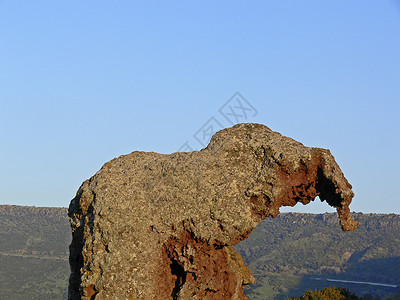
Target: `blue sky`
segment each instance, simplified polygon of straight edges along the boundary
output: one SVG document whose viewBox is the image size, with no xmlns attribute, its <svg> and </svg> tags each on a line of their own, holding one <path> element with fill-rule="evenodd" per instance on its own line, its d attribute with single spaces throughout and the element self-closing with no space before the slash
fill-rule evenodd
<svg viewBox="0 0 400 300">
<path fill-rule="evenodd" d="M 242 121 L 262 123 L 309 146 L 316 146 L 330 149 L 356 192 L 351 209 L 355 211 L 368 212 L 400 213 L 398 190 L 400 183 L 399 137 L 400 87 L 400 3 L 396 1 L 218 1 L 145 1 L 7 1 L 0 3 L 0 204 L 47 206 L 67 206 L 82 182 L 91 176 L 109 159 L 138 150 L 166 153 L 176 152 L 185 141 L 189 141 L 199 149 L 193 136 L 212 116 L 228 127 L 219 110 L 237 90 L 257 111 L 257 115 L 250 114 Z M 317 202 L 306 206 L 299 205 L 287 211 L 323 212 L 333 210 L 326 204 Z"/>
</svg>

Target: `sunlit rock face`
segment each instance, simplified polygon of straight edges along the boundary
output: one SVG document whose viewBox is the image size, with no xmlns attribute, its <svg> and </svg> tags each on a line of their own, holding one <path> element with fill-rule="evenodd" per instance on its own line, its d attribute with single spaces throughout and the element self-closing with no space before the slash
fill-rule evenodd
<svg viewBox="0 0 400 300">
<path fill-rule="evenodd" d="M 349 184 L 328 149 L 309 148 L 260 124 L 239 124 L 215 133 L 206 149 L 199 151 L 174 153 L 169 155 L 153 153 L 137 152 L 121 156 L 108 162 L 91 178 L 83 183 L 69 207 L 69 214 L 73 237 L 70 249 L 71 274 L 69 288 L 69 299 L 245 299 L 243 288 L 254 281 L 252 273 L 244 264 L 241 257 L 231 246 L 248 237 L 249 233 L 265 218 L 278 216 L 280 206 L 293 206 L 299 202 L 306 204 L 318 197 L 336 208 L 340 218 L 340 224 L 343 230 L 355 230 L 358 224 L 351 218 L 349 206 L 354 195 Z"/>
</svg>

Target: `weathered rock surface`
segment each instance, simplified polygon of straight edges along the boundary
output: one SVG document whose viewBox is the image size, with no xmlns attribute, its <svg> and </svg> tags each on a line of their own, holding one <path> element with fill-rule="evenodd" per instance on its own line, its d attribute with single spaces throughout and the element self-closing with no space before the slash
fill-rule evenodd
<svg viewBox="0 0 400 300">
<path fill-rule="evenodd" d="M 83 183 L 69 207 L 69 214 L 73 236 L 70 251 L 71 272 L 68 299 L 246 299 L 243 293 L 244 286 L 253 282 L 254 277 L 232 246 L 244 239 L 264 218 L 278 216 L 280 206 L 292 206 L 299 202 L 306 204 L 318 196 L 337 209 L 343 230 L 354 230 L 358 223 L 351 218 L 349 205 L 354 195 L 349 184 L 329 151 L 321 148 L 309 148 L 260 124 L 239 124 L 215 134 L 207 148 L 200 151 L 175 153 L 168 155 L 154 153 L 136 152 L 116 158 L 107 163 L 90 179 Z"/>
</svg>

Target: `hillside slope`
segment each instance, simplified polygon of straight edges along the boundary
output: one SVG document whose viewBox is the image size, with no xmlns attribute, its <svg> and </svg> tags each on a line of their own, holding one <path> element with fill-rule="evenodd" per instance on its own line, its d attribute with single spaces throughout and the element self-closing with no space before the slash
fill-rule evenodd
<svg viewBox="0 0 400 300">
<path fill-rule="evenodd" d="M 296 213 L 280 214 L 276 219 L 266 218 L 252 233 L 250 237 L 235 247 L 256 277 L 256 283 L 246 288 L 246 294 L 251 299 L 277 299 L 289 295 L 299 295 L 308 289 L 319 289 L 328 285 L 348 288 L 359 295 L 369 293 L 383 295 L 400 291 L 400 216 L 392 214 L 353 214 L 354 219 L 360 222 L 359 228 L 353 232 L 341 232 L 336 214 L 324 214 L 320 215 Z M 336 281 L 329 281 L 325 279 L 370 282 L 397 285 L 397 288 L 366 284 L 345 283 Z"/>
<path fill-rule="evenodd" d="M 67 284 L 69 275 L 68 252 L 68 247 L 71 237 L 66 208 L 46 208 L 0 205 L 0 281 L 1 299 L 17 300 L 24 299 L 42 300 L 47 299 L 66 299 Z"/>
<path fill-rule="evenodd" d="M 306 290 L 320 288 L 327 286 L 343 286 L 361 295 L 367 293 L 383 295 L 399 292 L 399 288 L 335 282 L 325 280 L 325 278 L 345 280 L 364 281 L 400 285 L 400 216 L 379 214 L 353 214 L 354 218 L 360 222 L 359 228 L 354 232 L 341 232 L 336 214 L 326 214 L 320 215 L 310 214 L 291 213 L 279 215 L 276 219 L 268 218 L 261 223 L 247 239 L 235 246 L 256 277 L 256 283 L 246 288 L 246 295 L 251 299 L 278 299 L 288 296 L 299 295 Z M 67 284 L 69 275 L 68 248 L 71 238 L 66 208 L 46 208 L 0 205 L 0 279 L 1 299 L 66 299 Z"/>
</svg>

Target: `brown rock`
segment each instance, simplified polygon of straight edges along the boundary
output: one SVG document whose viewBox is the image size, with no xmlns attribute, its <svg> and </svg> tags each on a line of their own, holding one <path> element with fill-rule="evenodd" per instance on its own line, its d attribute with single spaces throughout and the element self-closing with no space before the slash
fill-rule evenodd
<svg viewBox="0 0 400 300">
<path fill-rule="evenodd" d="M 244 286 L 253 282 L 255 278 L 231 246 L 244 239 L 264 218 L 278 216 L 280 206 L 292 206 L 299 202 L 306 204 L 318 196 L 337 209 L 343 230 L 354 230 L 358 223 L 351 218 L 349 206 L 354 195 L 348 182 L 328 150 L 307 147 L 260 124 L 239 124 L 215 134 L 207 148 L 200 151 L 175 153 L 168 155 L 154 153 L 136 152 L 114 159 L 107 163 L 90 179 L 83 183 L 69 207 L 69 214 L 73 235 L 70 251 L 71 272 L 68 299 L 247 299 L 243 293 Z"/>
</svg>

